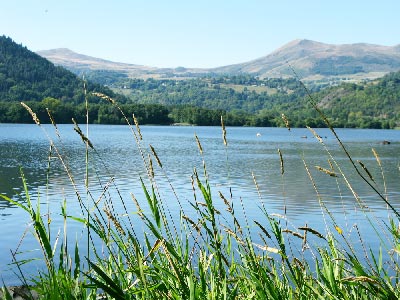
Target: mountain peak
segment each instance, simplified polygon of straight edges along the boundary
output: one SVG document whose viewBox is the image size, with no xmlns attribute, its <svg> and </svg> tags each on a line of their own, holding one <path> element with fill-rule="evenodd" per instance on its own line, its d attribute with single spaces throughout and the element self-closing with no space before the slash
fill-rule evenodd
<svg viewBox="0 0 400 300">
<path fill-rule="evenodd" d="M 286 45 L 290 46 L 289 45 L 295 46 L 293 45 L 307 46 L 315 44 L 322 44 L 320 43 L 312 40 L 306 39 L 296 39 L 286 44 Z"/>
<path fill-rule="evenodd" d="M 311 79 L 334 76 L 352 76 L 357 74 L 363 78 L 372 78 L 383 75 L 388 72 L 392 72 L 400 70 L 400 57 L 399 53 L 400 47 L 393 47 L 369 44 L 365 43 L 347 44 L 328 44 L 305 39 L 296 39 L 284 45 L 270 54 L 248 62 L 235 65 L 217 68 L 216 71 L 228 73 L 235 72 L 256 74 L 261 77 L 293 77 L 293 69 L 304 79 L 308 78 Z"/>
<path fill-rule="evenodd" d="M 75 53 L 75 52 L 68 48 L 54 48 L 56 49 L 46 50 L 42 50 L 37 52 L 44 52 L 49 53 L 53 52 L 66 53 Z"/>
<path fill-rule="evenodd" d="M 57 48 L 55 49 L 47 50 L 43 50 L 37 51 L 37 55 L 38 54 L 45 57 L 50 56 L 60 56 L 60 55 L 68 57 L 75 57 L 78 55 L 80 55 L 68 48 Z"/>
<path fill-rule="evenodd" d="M 37 55 L 38 54 L 51 60 L 50 58 L 59 59 L 78 60 L 87 59 L 101 61 L 105 61 L 102 59 L 96 58 L 86 55 L 77 53 L 68 48 L 58 48 L 54 49 L 37 51 Z"/>
<path fill-rule="evenodd" d="M 319 47 L 328 46 L 330 45 L 326 44 L 307 39 L 296 39 L 284 45 L 273 52 L 271 54 L 276 53 L 274 52 L 279 52 L 290 49 L 311 49 Z"/>
</svg>

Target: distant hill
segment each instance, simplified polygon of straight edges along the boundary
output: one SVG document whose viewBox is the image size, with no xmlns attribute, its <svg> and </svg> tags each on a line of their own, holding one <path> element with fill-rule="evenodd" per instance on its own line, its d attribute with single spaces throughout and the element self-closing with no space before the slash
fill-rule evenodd
<svg viewBox="0 0 400 300">
<path fill-rule="evenodd" d="M 384 128 L 392 128 L 400 126 L 400 72 L 395 72 L 373 81 L 361 84 L 343 84 L 339 86 L 326 89 L 314 95 L 315 99 L 318 99 L 318 106 L 326 112 L 339 127 L 376 127 L 380 128 L 378 124 L 382 124 Z"/>
<path fill-rule="evenodd" d="M 56 67 L 48 60 L 29 50 L 25 47 L 14 42 L 11 38 L 4 36 L 0 36 L 0 101 L 40 101 L 47 97 L 55 98 L 65 102 L 76 103 L 80 103 L 84 102 L 84 82 L 74 74 L 60 66 Z M 115 96 L 112 91 L 98 84 L 89 83 L 87 86 L 87 92 L 96 91 Z"/>
<path fill-rule="evenodd" d="M 84 74 L 95 79 L 106 77 L 111 78 L 111 81 L 121 78 L 139 78 L 162 77 L 192 73 L 207 73 L 208 71 L 204 69 L 189 69 L 181 67 L 175 68 L 159 68 L 140 65 L 115 62 L 80 54 L 66 48 L 59 48 L 57 49 L 37 51 L 36 53 L 57 65 L 62 66 L 79 75 Z"/>
<path fill-rule="evenodd" d="M 148 72 L 156 72 L 158 68 L 153 68 L 140 65 L 120 63 L 118 62 L 114 62 L 77 53 L 69 49 L 65 48 L 59 48 L 57 49 L 39 51 L 36 53 L 49 60 L 55 64 L 65 67 L 76 72 L 89 70 L 93 71 L 100 70 L 106 70 L 119 72 L 134 75 L 144 74 Z"/>
<path fill-rule="evenodd" d="M 213 69 L 214 72 L 233 73 L 245 73 L 256 74 L 262 77 L 293 77 L 293 72 L 290 66 L 295 70 L 302 79 L 317 79 L 325 77 L 340 76 L 344 77 L 349 76 L 353 77 L 357 75 L 361 78 L 375 78 L 381 76 L 386 73 L 400 70 L 400 45 L 394 47 L 375 45 L 362 43 L 338 45 L 326 44 L 309 40 L 296 40 L 287 44 L 268 55 L 248 62 Z"/>
<path fill-rule="evenodd" d="M 78 74 L 83 72 L 95 74 L 93 79 L 105 77 L 118 82 L 118 77 L 145 78 L 153 77 L 157 78 L 161 77 L 165 78 L 177 76 L 182 77 L 197 77 L 201 75 L 220 74 L 236 75 L 245 73 L 266 78 L 294 77 L 291 66 L 303 80 L 321 80 L 336 77 L 341 77 L 359 80 L 368 78 L 372 79 L 380 77 L 387 73 L 400 70 L 400 45 L 391 47 L 361 43 L 338 45 L 326 44 L 309 40 L 296 40 L 287 44 L 268 55 L 248 62 L 208 69 L 182 68 L 159 68 L 113 62 L 75 53 L 67 49 L 56 49 L 36 52 L 40 55 L 48 59 L 57 65 L 61 65 Z"/>
</svg>

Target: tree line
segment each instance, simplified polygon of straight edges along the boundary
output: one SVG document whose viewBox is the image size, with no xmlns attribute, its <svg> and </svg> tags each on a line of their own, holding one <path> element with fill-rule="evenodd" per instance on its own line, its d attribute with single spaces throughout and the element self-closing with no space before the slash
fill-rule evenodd
<svg viewBox="0 0 400 300">
<path fill-rule="evenodd" d="M 156 104 L 119 104 L 118 107 L 108 103 L 89 103 L 88 109 L 84 103 L 78 104 L 64 103 L 59 100 L 52 98 L 46 98 L 39 102 L 35 101 L 29 101 L 25 103 L 35 112 L 41 123 L 50 123 L 49 111 L 55 122 L 59 124 L 66 123 L 71 123 L 72 117 L 79 123 L 85 123 L 87 112 L 89 117 L 89 122 L 93 124 L 127 124 L 121 110 L 131 121 L 134 114 L 140 124 L 152 124 L 165 125 L 182 124 L 206 126 L 220 126 L 222 115 L 225 125 L 230 126 L 280 127 L 284 127 L 286 123 L 282 120 L 281 112 L 274 110 L 269 110 L 261 112 L 255 115 L 242 112 L 229 112 L 222 110 L 214 110 L 192 106 L 167 106 Z M 0 102 L 0 123 L 32 123 L 32 117 L 20 103 L 16 102 L 8 103 L 4 102 Z M 286 115 L 291 127 L 302 127 L 306 126 L 317 127 L 326 127 L 326 125 L 317 113 L 312 113 L 305 119 L 298 117 L 301 115 Z M 372 119 L 363 119 L 366 124 L 363 128 L 391 128 L 394 124 L 389 124 L 381 121 L 377 122 Z M 334 120 L 330 118 L 331 123 L 336 127 L 346 127 Z"/>
<path fill-rule="evenodd" d="M 186 80 L 178 80 L 132 79 L 125 82 L 125 86 L 130 90 L 129 101 L 146 104 L 155 103 L 171 106 L 192 106 L 216 110 L 223 110 L 230 114 L 237 124 L 253 126 L 282 126 L 280 117 L 283 112 L 291 121 L 292 127 L 326 127 L 324 121 L 310 104 L 310 99 L 315 102 L 334 126 L 346 128 L 394 128 L 400 126 L 400 72 L 395 72 L 374 81 L 359 83 L 345 83 L 319 90 L 317 86 L 314 90 L 306 89 L 297 79 L 259 79 L 253 76 L 247 75 L 209 77 Z"/>
</svg>

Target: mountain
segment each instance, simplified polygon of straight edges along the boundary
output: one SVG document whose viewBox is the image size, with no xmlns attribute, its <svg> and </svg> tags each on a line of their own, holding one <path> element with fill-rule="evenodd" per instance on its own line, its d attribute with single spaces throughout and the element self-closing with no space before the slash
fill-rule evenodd
<svg viewBox="0 0 400 300">
<path fill-rule="evenodd" d="M 342 76 L 349 76 L 353 77 L 357 75 L 362 78 L 375 78 L 381 76 L 386 73 L 400 70 L 400 45 L 392 47 L 368 44 L 363 43 L 336 45 L 322 43 L 304 39 L 292 41 L 268 55 L 249 62 L 216 68 L 213 72 L 234 73 L 245 73 L 256 74 L 262 77 L 293 77 L 293 68 L 300 77 L 304 79 L 316 79 L 325 77 Z"/>
<path fill-rule="evenodd" d="M 148 67 L 140 65 L 120 63 L 118 62 L 114 62 L 77 53 L 69 49 L 65 48 L 60 48 L 56 49 L 39 51 L 36 53 L 57 65 L 59 65 L 71 70 L 78 71 L 84 71 L 107 70 L 136 75 L 144 74 L 144 73 L 157 71 L 157 68 Z"/>
<path fill-rule="evenodd" d="M 209 72 L 204 69 L 189 69 L 181 67 L 175 68 L 159 68 L 140 65 L 115 62 L 77 53 L 67 48 L 60 48 L 56 49 L 38 51 L 36 53 L 57 65 L 62 66 L 79 75 L 84 74 L 88 76 L 94 76 L 94 78 L 105 77 L 128 78 L 136 78 L 161 77 L 172 76 L 178 74 L 198 73 Z"/>
<path fill-rule="evenodd" d="M 40 101 L 47 97 L 51 97 L 63 101 L 75 103 L 80 103 L 84 102 L 84 82 L 71 72 L 61 67 L 56 67 L 48 60 L 29 50 L 25 47 L 14 42 L 11 38 L 4 36 L 0 36 L 0 101 Z M 87 86 L 87 92 L 96 91 L 115 96 L 112 91 L 98 84 L 89 83 Z"/>
<path fill-rule="evenodd" d="M 102 78 L 107 77 L 117 81 L 119 77 L 143 78 L 154 77 L 196 77 L 206 74 L 241 74 L 246 73 L 265 78 L 295 77 L 292 67 L 303 80 L 317 80 L 337 77 L 358 79 L 375 78 L 380 77 L 387 73 L 400 70 L 400 45 L 391 47 L 361 43 L 337 45 L 322 43 L 303 39 L 293 41 L 265 56 L 248 62 L 208 69 L 182 68 L 159 68 L 114 62 L 109 61 L 75 53 L 67 49 L 56 49 L 36 52 L 40 55 L 48 59 L 57 65 L 61 65 L 78 74 L 86 72 L 90 77 L 90 73 L 102 76 L 93 76 Z"/>
</svg>

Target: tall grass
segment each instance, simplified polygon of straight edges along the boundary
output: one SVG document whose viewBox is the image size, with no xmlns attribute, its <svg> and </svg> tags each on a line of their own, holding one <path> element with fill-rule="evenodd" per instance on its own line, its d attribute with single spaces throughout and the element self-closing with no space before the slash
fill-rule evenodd
<svg viewBox="0 0 400 300">
<path fill-rule="evenodd" d="M 62 153 L 30 108 L 24 105 L 31 114 L 36 124 L 42 128 L 50 143 L 52 155 L 59 159 L 64 168 L 81 209 L 81 215 L 69 216 L 65 200 L 60 204 L 64 227 L 56 237 L 51 236 L 51 225 L 41 212 L 40 200 L 35 206 L 21 170 L 25 192 L 25 202 L 19 202 L 2 195 L 4 199 L 26 211 L 32 219 L 35 236 L 41 249 L 46 269 L 32 278 L 25 278 L 22 268 L 28 267 L 15 255 L 14 262 L 21 271 L 21 284 L 31 285 L 31 290 L 36 290 L 42 299 L 170 299 L 400 299 L 399 269 L 400 238 L 399 213 L 384 194 L 379 191 L 367 168 L 361 163 L 357 166 L 327 119 L 327 123 L 353 166 L 361 177 L 382 201 L 382 208 L 390 207 L 388 219 L 384 227 L 366 210 L 365 216 L 385 246 L 379 252 L 366 247 L 361 233 L 358 240 L 364 246 L 356 251 L 355 242 L 338 223 L 335 216 L 324 203 L 307 161 L 303 160 L 304 166 L 319 202 L 326 225 L 324 233 L 307 226 L 292 227 L 286 215 L 271 214 L 260 199 L 260 211 L 263 221 L 249 219 L 246 214 L 246 208 L 241 198 L 237 199 L 231 190 L 226 194 L 211 187 L 200 137 L 194 135 L 203 164 L 202 170 L 193 169 L 192 177 L 193 199 L 183 202 L 171 183 L 172 198 L 165 199 L 156 179 L 161 176 L 171 182 L 154 145 L 145 146 L 137 119 L 123 114 L 141 157 L 146 176 L 139 178 L 142 188 L 142 195 L 132 194 L 130 199 L 125 199 L 118 190 L 111 176 L 106 184 L 99 182 L 102 192 L 97 198 L 88 182 L 88 176 L 97 176 L 89 171 L 90 160 L 97 159 L 102 167 L 100 171 L 107 172 L 107 165 L 98 154 L 94 145 L 75 122 L 75 129 L 86 146 L 86 189 L 83 197 Z M 331 177 L 340 194 L 339 180 L 353 193 L 355 205 L 362 208 L 364 204 L 341 167 L 317 133 L 309 128 L 329 156 L 329 168 L 316 166 L 320 172 Z M 86 229 L 88 249 L 83 252 L 77 242 L 73 250 L 69 248 L 67 225 L 70 221 L 81 223 Z M 229 169 L 229 134 L 221 118 L 222 132 L 221 146 L 225 149 Z M 285 174 L 284 149 L 277 149 L 283 181 Z M 170 210 L 170 201 L 178 202 L 179 214 Z M 118 109 L 117 103 L 108 96 L 97 94 Z M 376 161 L 384 177 L 378 153 L 374 150 Z M 256 177 L 253 173 L 254 185 L 262 199 Z M 218 211 L 216 203 L 223 203 L 224 211 Z M 144 228 L 143 232 L 134 226 L 138 221 Z M 3 298 L 10 299 L 11 295 L 4 289 Z M 283 115 L 284 122 L 290 130 L 288 119 Z M 131 200 L 137 209 L 129 209 Z M 51 118 L 60 139 L 57 126 Z M 238 210 L 244 217 L 239 219 Z M 116 193 L 109 193 L 112 187 Z M 121 212 L 115 207 L 123 207 Z M 28 299 L 34 296 L 27 294 Z"/>
</svg>

